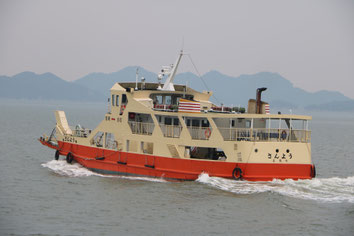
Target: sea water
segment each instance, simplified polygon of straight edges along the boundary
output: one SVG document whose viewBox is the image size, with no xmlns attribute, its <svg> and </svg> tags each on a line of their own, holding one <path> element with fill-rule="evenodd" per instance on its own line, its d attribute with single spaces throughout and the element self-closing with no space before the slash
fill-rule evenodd
<svg viewBox="0 0 354 236">
<path fill-rule="evenodd" d="M 237 181 L 209 176 L 203 172 L 195 182 L 172 182 L 159 178 L 110 176 L 95 173 L 76 163 L 68 165 L 62 158 L 58 161 L 54 161 L 54 151 L 41 145 L 36 139 L 44 133 L 49 135 L 55 124 L 54 109 L 65 109 L 70 125 L 80 124 L 88 128 L 93 128 L 103 119 L 106 108 L 103 104 L 75 104 L 52 102 L 2 101 L 0 108 L 0 235 L 354 235 L 354 114 L 315 113 L 312 122 L 312 155 L 317 171 L 317 178 L 310 180 L 275 180 L 267 182 L 257 182 Z"/>
</svg>

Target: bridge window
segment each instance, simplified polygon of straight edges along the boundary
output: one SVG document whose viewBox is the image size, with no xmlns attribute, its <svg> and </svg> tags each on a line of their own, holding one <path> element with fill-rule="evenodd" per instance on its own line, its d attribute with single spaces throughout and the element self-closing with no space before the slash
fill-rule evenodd
<svg viewBox="0 0 354 236">
<path fill-rule="evenodd" d="M 156 102 L 156 104 L 163 104 L 163 99 L 162 95 L 157 95 L 155 98 L 154 102 Z"/>
<path fill-rule="evenodd" d="M 126 94 L 123 94 L 122 97 L 122 104 L 127 104 L 128 102 L 128 100 Z"/>
<path fill-rule="evenodd" d="M 169 96 L 165 96 L 165 104 L 167 105 L 171 105 L 172 104 L 172 100 L 171 96 L 167 95 Z"/>
</svg>

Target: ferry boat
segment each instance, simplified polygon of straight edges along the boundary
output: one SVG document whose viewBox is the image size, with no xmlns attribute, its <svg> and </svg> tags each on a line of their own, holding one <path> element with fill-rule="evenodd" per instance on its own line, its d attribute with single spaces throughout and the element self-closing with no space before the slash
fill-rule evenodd
<svg viewBox="0 0 354 236">
<path fill-rule="evenodd" d="M 206 173 L 211 176 L 240 180 L 257 181 L 270 181 L 274 179 L 311 179 L 317 174 L 311 159 L 311 132 L 308 127 L 311 116 L 276 114 L 269 114 L 269 104 L 261 100 L 261 94 L 267 88 L 259 88 L 256 92 L 256 99 L 249 99 L 247 109 L 217 106 L 210 101 L 212 91 L 198 92 L 185 85 L 178 85 L 173 83 L 178 66 L 183 55 L 181 51 L 174 65 L 164 67 L 158 75 L 159 83 L 147 83 L 143 80 L 135 82 L 115 83 L 110 90 L 109 109 L 101 123 L 94 129 L 88 129 L 80 126 L 70 127 L 64 111 L 55 111 L 56 125 L 49 137 L 45 135 L 38 139 L 42 144 L 55 150 L 55 160 L 64 155 L 68 163 L 75 161 L 95 172 L 112 175 L 123 175 L 146 176 L 177 180 L 196 180 L 201 173 Z M 161 83 L 162 78 L 167 78 L 164 84 Z"/>
</svg>

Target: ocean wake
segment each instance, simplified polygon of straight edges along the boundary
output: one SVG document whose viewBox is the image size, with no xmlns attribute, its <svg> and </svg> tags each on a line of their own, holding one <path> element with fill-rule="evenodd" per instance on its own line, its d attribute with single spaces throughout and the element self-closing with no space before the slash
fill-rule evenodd
<svg viewBox="0 0 354 236">
<path fill-rule="evenodd" d="M 296 181 L 292 180 L 274 180 L 270 182 L 258 182 L 238 181 L 215 177 L 209 177 L 208 174 L 202 173 L 196 181 L 212 187 L 237 194 L 254 194 L 267 192 L 276 193 L 281 195 L 295 198 L 306 199 L 324 202 L 339 203 L 344 202 L 354 203 L 354 176 L 343 178 L 334 177 L 330 178 L 317 178 L 310 180 L 300 180 Z"/>
<path fill-rule="evenodd" d="M 69 164 L 64 160 L 53 160 L 46 163 L 40 164 L 44 167 L 48 168 L 57 174 L 64 176 L 73 177 L 80 177 L 95 176 L 111 178 L 118 178 L 123 179 L 138 180 L 154 182 L 166 182 L 166 180 L 160 178 L 138 177 L 128 176 L 106 175 L 99 174 L 89 170 L 81 165 L 77 163 Z"/>
<path fill-rule="evenodd" d="M 258 182 L 238 181 L 216 177 L 210 177 L 207 173 L 202 173 L 196 181 L 203 184 L 225 191 L 243 195 L 269 192 L 295 198 L 312 200 L 324 202 L 340 203 L 345 202 L 354 203 L 354 176 L 343 178 L 336 177 L 328 178 L 317 178 L 310 180 L 300 180 L 296 181 L 292 180 L 275 180 L 268 182 Z M 115 178 L 146 181 L 153 182 L 168 182 L 161 178 L 137 177 L 127 176 L 105 175 L 99 174 L 89 170 L 77 163 L 69 164 L 64 160 L 57 161 L 53 160 L 41 165 L 60 175 L 71 177 L 79 177 L 96 176 L 110 178 Z"/>
</svg>

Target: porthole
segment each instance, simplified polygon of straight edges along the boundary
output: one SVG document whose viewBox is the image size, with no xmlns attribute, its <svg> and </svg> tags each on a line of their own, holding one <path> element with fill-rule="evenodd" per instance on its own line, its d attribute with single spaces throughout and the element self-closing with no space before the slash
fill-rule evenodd
<svg viewBox="0 0 354 236">
<path fill-rule="evenodd" d="M 279 153 L 279 149 L 274 150 L 277 152 L 275 153 Z"/>
<path fill-rule="evenodd" d="M 254 151 L 257 153 L 258 151 L 257 147 Z"/>
<path fill-rule="evenodd" d="M 288 153 L 291 151 L 288 149 L 285 151 Z"/>
</svg>

